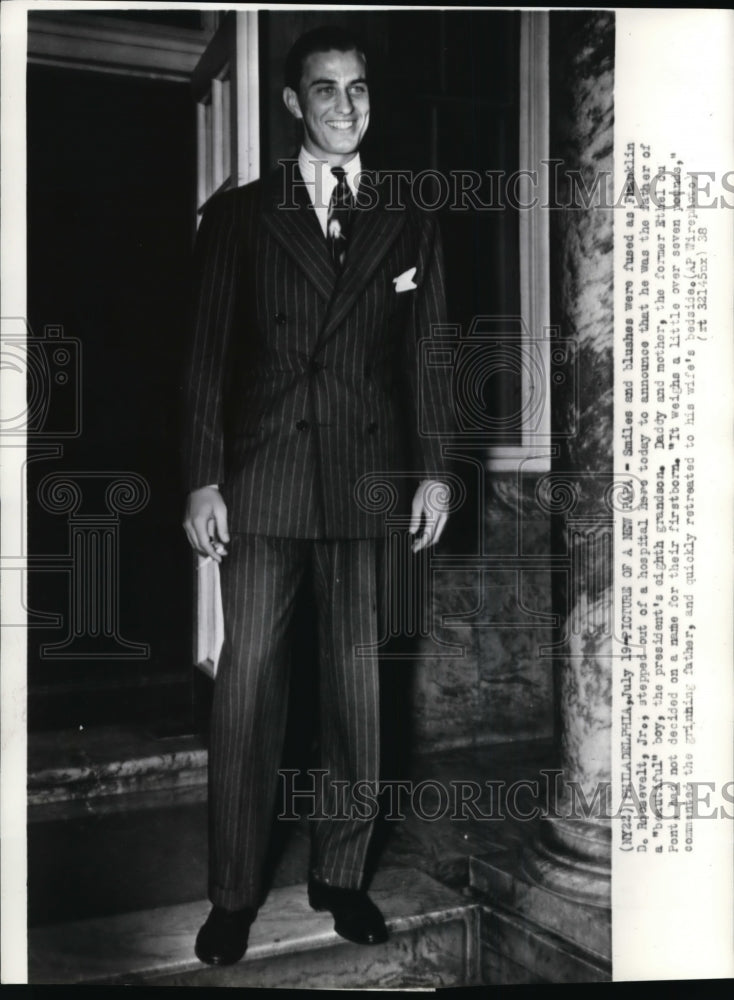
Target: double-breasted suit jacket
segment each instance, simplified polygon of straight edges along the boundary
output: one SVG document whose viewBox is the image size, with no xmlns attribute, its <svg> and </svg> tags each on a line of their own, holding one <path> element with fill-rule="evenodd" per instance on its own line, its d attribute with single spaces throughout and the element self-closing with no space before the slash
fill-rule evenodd
<svg viewBox="0 0 734 1000">
<path fill-rule="evenodd" d="M 295 161 L 285 161 L 268 178 L 216 196 L 205 208 L 196 244 L 195 326 L 187 385 L 186 479 L 189 491 L 208 484 L 219 484 L 228 509 L 229 531 L 300 538 L 369 538 L 384 534 L 384 510 L 376 512 L 358 496 L 358 484 L 365 475 L 416 473 L 414 478 L 439 478 L 445 466 L 438 436 L 449 420 L 450 366 L 425 365 L 421 343 L 444 318 L 444 291 L 440 240 L 435 217 L 373 184 L 352 216 L 347 259 L 339 276 Z"/>
</svg>

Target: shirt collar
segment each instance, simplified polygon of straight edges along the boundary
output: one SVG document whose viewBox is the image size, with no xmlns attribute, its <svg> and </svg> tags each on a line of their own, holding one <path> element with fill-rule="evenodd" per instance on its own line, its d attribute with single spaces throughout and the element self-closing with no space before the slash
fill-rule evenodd
<svg viewBox="0 0 734 1000">
<path fill-rule="evenodd" d="M 337 183 L 327 161 L 318 159 L 315 155 L 308 152 L 301 146 L 298 159 L 299 168 L 303 179 L 307 187 L 312 203 L 316 207 L 328 208 L 329 201 L 333 190 Z M 353 195 L 357 196 L 358 186 L 358 178 L 361 171 L 361 161 L 359 151 L 349 162 L 343 165 L 347 182 Z"/>
</svg>

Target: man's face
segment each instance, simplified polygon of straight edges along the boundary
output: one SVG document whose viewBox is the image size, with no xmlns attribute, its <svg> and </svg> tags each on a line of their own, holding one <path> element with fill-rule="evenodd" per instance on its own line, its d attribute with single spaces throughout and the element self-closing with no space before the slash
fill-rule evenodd
<svg viewBox="0 0 734 1000">
<path fill-rule="evenodd" d="M 295 117 L 303 121 L 305 150 L 320 159 L 325 159 L 332 165 L 341 165 L 349 161 L 358 149 L 369 122 L 369 97 L 366 79 L 366 68 L 364 60 L 356 50 L 344 52 L 332 50 L 327 52 L 313 53 L 305 59 L 298 94 L 286 86 L 283 96 L 287 107 Z"/>
</svg>

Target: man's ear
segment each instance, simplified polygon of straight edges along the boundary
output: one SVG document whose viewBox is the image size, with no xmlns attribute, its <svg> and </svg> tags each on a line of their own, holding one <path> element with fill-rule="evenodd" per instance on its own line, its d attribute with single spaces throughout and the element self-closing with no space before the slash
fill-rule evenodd
<svg viewBox="0 0 734 1000">
<path fill-rule="evenodd" d="M 303 117 L 300 107 L 298 96 L 292 88 L 286 86 L 283 91 L 283 100 L 286 107 L 291 114 L 297 119 L 302 119 Z"/>
</svg>

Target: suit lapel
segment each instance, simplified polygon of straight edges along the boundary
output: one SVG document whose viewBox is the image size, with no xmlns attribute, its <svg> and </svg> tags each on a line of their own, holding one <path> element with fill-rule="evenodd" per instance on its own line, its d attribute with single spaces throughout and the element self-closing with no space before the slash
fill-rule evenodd
<svg viewBox="0 0 734 1000">
<path fill-rule="evenodd" d="M 381 198 L 375 207 L 355 211 L 345 265 L 334 291 L 334 296 L 327 319 L 319 339 L 321 342 L 332 333 L 348 313 L 405 225 L 407 216 L 406 211 L 386 210 Z"/>
<path fill-rule="evenodd" d="M 329 305 L 328 314 L 318 339 L 320 343 L 334 331 L 349 312 L 406 223 L 407 212 L 386 209 L 384 198 L 378 195 L 377 204 L 372 208 L 355 210 L 345 266 L 338 280 L 327 244 L 305 187 L 301 182 L 296 161 L 285 161 L 270 179 L 270 187 L 264 202 L 263 223 Z"/>
<path fill-rule="evenodd" d="M 328 246 L 310 201 L 305 185 L 301 182 L 296 161 L 285 161 L 270 179 L 271 186 L 265 201 L 263 221 L 271 233 L 327 302 L 331 300 L 336 280 L 336 275 Z"/>
</svg>

